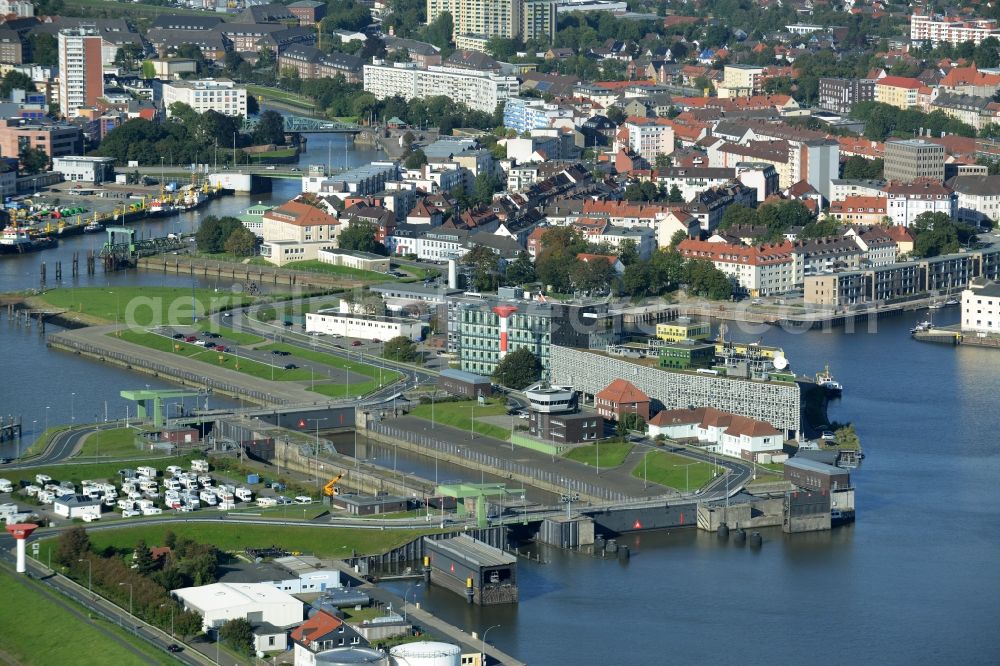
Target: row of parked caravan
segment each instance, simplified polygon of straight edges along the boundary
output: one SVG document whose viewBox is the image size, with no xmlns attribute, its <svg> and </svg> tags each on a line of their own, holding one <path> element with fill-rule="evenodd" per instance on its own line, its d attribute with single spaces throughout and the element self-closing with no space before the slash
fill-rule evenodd
<svg viewBox="0 0 1000 666">
<path fill-rule="evenodd" d="M 138 467 L 134 470 L 120 470 L 123 480 L 123 492 L 126 496 L 117 501 L 117 505 L 122 511 L 122 516 L 151 515 L 161 512 L 156 506 L 150 507 L 149 503 L 161 499 L 161 489 L 163 504 L 166 508 L 184 512 L 198 510 L 202 505 L 227 510 L 235 508 L 237 502 L 253 502 L 253 492 L 244 487 L 217 483 L 209 474 L 209 464 L 203 460 L 193 460 L 190 471 L 175 465 L 167 467 L 161 480 L 157 468 L 149 466 Z"/>
</svg>

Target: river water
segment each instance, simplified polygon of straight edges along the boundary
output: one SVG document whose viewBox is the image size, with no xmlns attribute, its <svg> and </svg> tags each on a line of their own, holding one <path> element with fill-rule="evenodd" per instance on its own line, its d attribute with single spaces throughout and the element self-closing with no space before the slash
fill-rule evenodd
<svg viewBox="0 0 1000 666">
<path fill-rule="evenodd" d="M 690 529 L 626 536 L 634 555 L 628 564 L 546 547 L 536 549 L 544 563 L 522 562 L 519 568 L 521 603 L 510 608 L 467 607 L 459 597 L 439 589 L 411 588 L 409 596 L 462 629 L 480 632 L 494 625 L 488 640 L 531 664 L 691 664 L 708 662 L 777 663 L 1000 663 L 1000 648 L 993 634 L 1000 618 L 1000 511 L 997 506 L 1000 457 L 995 429 L 1000 401 L 1000 354 L 993 350 L 948 347 L 913 342 L 907 334 L 913 315 L 880 321 L 876 332 L 754 330 L 731 326 L 730 337 L 782 346 L 797 372 L 811 375 L 826 363 L 845 386 L 844 397 L 831 406 L 830 419 L 856 423 L 868 457 L 853 475 L 857 487 L 858 523 L 825 533 L 784 536 L 779 530 L 766 530 L 764 547 L 756 552 Z M 0 414 L 20 414 L 39 431 L 47 414 L 49 424 L 103 417 L 105 400 L 112 418 L 125 416 L 119 389 L 165 385 L 150 378 L 46 349 L 36 331 L 16 327 L 0 321 L 7 379 L 0 387 Z M 0 291 L 37 288 L 38 260 L 68 262 L 73 249 L 86 250 L 93 239 L 83 235 L 50 252 L 0 261 Z M 277 181 L 270 196 L 226 197 L 201 210 L 201 215 L 237 213 L 255 200 L 282 202 L 299 192 L 296 181 Z M 316 134 L 300 163 L 344 163 L 343 137 Z M 190 278 L 141 273 L 98 275 L 77 284 L 145 284 L 190 285 Z M 196 216 L 148 223 L 193 231 Z M 400 468 L 426 473 L 426 464 L 400 456 Z M 351 166 L 377 158 L 377 153 L 348 152 Z M 956 319 L 957 312 L 938 312 L 939 325 Z M 401 596 L 407 585 L 393 585 Z"/>
</svg>

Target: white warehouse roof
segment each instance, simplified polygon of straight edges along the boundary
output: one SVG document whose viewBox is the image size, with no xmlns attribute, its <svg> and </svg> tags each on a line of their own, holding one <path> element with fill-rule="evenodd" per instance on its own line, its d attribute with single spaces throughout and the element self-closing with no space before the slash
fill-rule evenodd
<svg viewBox="0 0 1000 666">
<path fill-rule="evenodd" d="M 185 605 L 197 609 L 205 614 L 237 607 L 297 604 L 303 603 L 291 595 L 270 585 L 258 583 L 215 583 L 201 586 L 177 589 L 172 593 L 184 601 Z"/>
</svg>

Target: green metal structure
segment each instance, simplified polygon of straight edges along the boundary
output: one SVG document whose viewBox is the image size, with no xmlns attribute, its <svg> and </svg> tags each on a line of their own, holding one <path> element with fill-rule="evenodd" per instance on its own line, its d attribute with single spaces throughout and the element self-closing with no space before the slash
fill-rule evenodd
<svg viewBox="0 0 1000 666">
<path fill-rule="evenodd" d="M 290 115 L 284 115 L 284 133 L 291 133 L 355 133 L 360 132 L 364 129 L 357 124 Z M 259 116 L 247 116 L 243 122 L 243 133 L 253 132 L 259 122 Z"/>
<path fill-rule="evenodd" d="M 119 395 L 124 399 L 133 401 L 137 403 L 137 414 L 139 419 L 146 419 L 149 415 L 149 402 L 152 401 L 152 423 L 158 427 L 166 426 L 166 419 L 163 413 L 162 401 L 167 398 L 197 397 L 205 394 L 204 390 L 122 390 Z"/>
<path fill-rule="evenodd" d="M 481 528 L 488 527 L 488 518 L 486 508 L 486 499 L 492 496 L 523 495 L 525 491 L 521 488 L 517 489 L 508 489 L 505 484 L 486 484 L 457 483 L 440 485 L 435 488 L 435 497 L 451 497 L 457 499 L 476 498 L 476 514 L 477 526 Z M 469 515 L 464 502 L 457 502 L 456 513 L 460 518 Z"/>
</svg>

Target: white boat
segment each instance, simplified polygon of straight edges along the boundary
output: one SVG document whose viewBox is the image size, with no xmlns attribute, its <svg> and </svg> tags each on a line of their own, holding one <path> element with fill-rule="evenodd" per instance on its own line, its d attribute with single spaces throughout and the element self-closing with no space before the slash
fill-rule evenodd
<svg viewBox="0 0 1000 666">
<path fill-rule="evenodd" d="M 86 233 L 93 233 L 103 231 L 104 227 L 101 223 L 93 222 L 84 227 L 83 231 Z"/>
<path fill-rule="evenodd" d="M 960 301 L 958 299 L 954 298 L 950 298 L 944 302 L 944 306 L 955 306 L 960 305 Z"/>
<path fill-rule="evenodd" d="M 0 236 L 0 245 L 13 246 L 25 245 L 30 244 L 31 240 L 27 231 L 17 227 L 9 226 L 5 228 Z"/>
<path fill-rule="evenodd" d="M 817 373 L 816 378 L 817 385 L 833 393 L 839 393 L 843 391 L 843 385 L 834 379 L 830 373 L 828 364 L 822 373 Z"/>
</svg>

